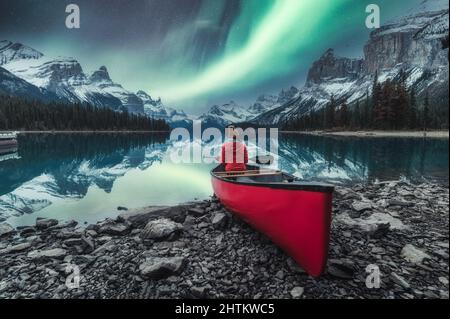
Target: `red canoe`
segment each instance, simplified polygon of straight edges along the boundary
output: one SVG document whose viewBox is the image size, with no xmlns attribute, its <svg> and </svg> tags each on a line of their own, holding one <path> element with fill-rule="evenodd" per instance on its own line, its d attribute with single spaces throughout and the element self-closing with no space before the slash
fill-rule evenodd
<svg viewBox="0 0 450 319">
<path fill-rule="evenodd" d="M 225 207 L 245 220 L 270 238 L 295 260 L 310 276 L 319 277 L 325 269 L 328 256 L 332 210 L 332 200 L 334 187 L 330 185 L 300 182 L 294 176 L 284 173 L 274 173 L 262 170 L 257 167 L 248 167 L 248 172 L 243 177 L 231 177 L 223 172 L 223 166 L 219 166 L 211 172 L 213 189 L 217 197 Z"/>
</svg>

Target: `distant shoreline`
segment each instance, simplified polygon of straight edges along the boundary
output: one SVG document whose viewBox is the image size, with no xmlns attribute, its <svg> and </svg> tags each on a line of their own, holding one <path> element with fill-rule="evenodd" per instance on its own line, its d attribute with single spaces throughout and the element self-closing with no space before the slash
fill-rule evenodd
<svg viewBox="0 0 450 319">
<path fill-rule="evenodd" d="M 328 131 L 300 131 L 302 132 L 294 131 L 284 131 L 280 133 L 289 134 L 309 135 L 320 136 L 331 136 L 354 137 L 399 137 L 424 138 L 422 137 L 431 138 L 444 138 L 449 139 L 449 131 L 430 131 L 426 132 L 422 131 L 334 131 L 336 132 Z"/>
<path fill-rule="evenodd" d="M 353 137 L 394 137 L 417 138 L 444 138 L 449 139 L 449 130 L 445 131 L 430 131 L 426 132 L 422 131 L 280 131 L 280 133 L 285 134 L 311 135 L 314 136 L 330 136 Z M 150 131 L 114 130 L 106 130 L 96 131 L 92 130 L 74 131 L 61 131 L 57 130 L 53 131 L 11 131 L 20 134 L 109 134 L 113 133 L 118 134 L 128 134 L 132 133 L 135 134 L 158 133 L 170 133 L 170 131 Z M 10 131 L 0 131 L 0 133 L 5 132 L 12 132 Z"/>
<path fill-rule="evenodd" d="M 94 131 L 94 130 L 72 131 L 56 131 L 58 130 L 52 131 L 13 131 L 15 130 L 11 131 L 14 132 L 18 134 L 87 134 L 97 134 L 95 133 L 101 134 L 114 133 L 125 134 L 136 133 L 140 134 L 149 133 L 170 133 L 170 131 L 145 131 L 117 130 L 118 131 L 112 130 L 104 130 L 98 131 L 100 130 Z M 3 132 L 12 132 L 10 131 L 0 131 L 0 133 Z"/>
</svg>

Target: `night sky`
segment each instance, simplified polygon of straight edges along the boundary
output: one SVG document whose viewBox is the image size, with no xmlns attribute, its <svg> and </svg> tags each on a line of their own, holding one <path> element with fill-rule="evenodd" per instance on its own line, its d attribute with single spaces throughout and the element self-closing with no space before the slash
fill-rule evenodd
<svg viewBox="0 0 450 319">
<path fill-rule="evenodd" d="M 198 114 L 213 103 L 224 103 L 232 99 L 244 104 L 249 103 L 262 93 L 276 93 L 285 87 L 303 85 L 308 68 L 327 48 L 333 47 L 338 54 L 354 57 L 362 56 L 362 48 L 370 31 L 365 26 L 365 9 L 368 4 L 375 3 L 381 7 L 382 22 L 404 14 L 421 0 L 189 0 L 31 0 L 1 0 L 0 5 L 0 40 L 5 39 L 26 44 L 50 56 L 70 56 L 78 59 L 87 73 L 103 65 L 107 67 L 113 79 L 131 91 L 143 89 L 155 97 L 160 96 L 170 105 Z M 65 25 L 65 7 L 70 3 L 78 4 L 81 11 L 81 29 L 67 29 Z"/>
</svg>

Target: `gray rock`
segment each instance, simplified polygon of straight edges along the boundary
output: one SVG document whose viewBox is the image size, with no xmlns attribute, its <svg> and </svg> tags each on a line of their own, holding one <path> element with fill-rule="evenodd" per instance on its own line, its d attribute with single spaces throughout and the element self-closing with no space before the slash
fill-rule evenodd
<svg viewBox="0 0 450 319">
<path fill-rule="evenodd" d="M 0 250 L 0 255 L 2 254 L 15 253 L 23 251 L 28 249 L 31 247 L 31 243 L 27 242 L 25 243 L 21 243 L 16 245 L 10 246 L 2 250 Z"/>
<path fill-rule="evenodd" d="M 34 227 L 25 227 L 20 230 L 20 236 L 23 237 L 27 237 L 31 236 L 36 233 L 36 228 Z"/>
<path fill-rule="evenodd" d="M 192 295 L 196 298 L 200 298 L 201 299 L 206 297 L 207 292 L 207 288 L 205 287 L 197 287 L 193 286 L 195 287 L 191 287 L 190 291 Z"/>
<path fill-rule="evenodd" d="M 15 231 L 13 227 L 9 224 L 5 223 L 1 223 L 0 226 L 0 237 L 5 236 L 7 236 L 13 234 Z"/>
<path fill-rule="evenodd" d="M 172 221 L 168 219 L 160 219 L 158 220 L 150 221 L 146 226 L 142 232 L 140 236 L 144 239 L 148 239 L 161 240 L 168 239 L 173 240 L 181 233 L 183 229 L 183 225 Z"/>
<path fill-rule="evenodd" d="M 364 211 L 372 209 L 372 204 L 368 202 L 360 201 L 354 201 L 352 205 L 353 210 L 357 211 L 358 212 L 364 212 Z"/>
<path fill-rule="evenodd" d="M 426 259 L 432 258 L 429 255 L 414 246 L 415 245 L 408 244 L 406 245 L 405 245 L 401 252 L 401 256 L 406 260 L 411 263 L 416 264 L 421 264 L 425 258 Z"/>
<path fill-rule="evenodd" d="M 66 246 L 71 247 L 79 245 L 83 245 L 83 240 L 82 242 L 81 238 L 70 238 L 72 239 L 68 239 L 63 242 Z"/>
<path fill-rule="evenodd" d="M 391 273 L 391 275 L 390 277 L 393 282 L 406 289 L 408 289 L 410 288 L 410 284 L 401 276 L 395 273 Z"/>
<path fill-rule="evenodd" d="M 402 200 L 394 199 L 390 199 L 392 200 L 388 200 L 389 207 L 390 206 L 396 206 L 407 207 L 412 206 L 412 202 L 407 202 Z"/>
<path fill-rule="evenodd" d="M 441 282 L 443 284 L 448 286 L 449 285 L 449 281 L 448 278 L 444 277 L 440 277 L 438 278 L 439 282 Z"/>
<path fill-rule="evenodd" d="M 368 235 L 372 238 L 376 239 L 380 239 L 387 235 L 389 232 L 391 227 L 390 223 L 382 223 L 374 226 L 373 229 L 372 229 L 368 231 Z"/>
<path fill-rule="evenodd" d="M 283 280 L 285 277 L 285 273 L 281 270 L 280 270 L 276 273 L 275 277 L 281 280 Z"/>
<path fill-rule="evenodd" d="M 228 216 L 225 214 L 220 212 L 213 214 L 212 223 L 213 227 L 214 227 L 217 229 L 221 229 L 225 228 L 228 223 Z"/>
<path fill-rule="evenodd" d="M 146 261 L 139 266 L 140 274 L 143 277 L 149 279 L 157 279 L 166 278 L 175 275 L 179 275 L 183 270 L 186 264 L 186 261 L 184 257 L 179 257 L 161 258 L 157 257 L 151 258 L 151 257 L 146 259 Z"/>
<path fill-rule="evenodd" d="M 198 204 L 192 203 L 188 203 L 172 207 L 164 206 L 154 206 L 131 210 L 120 214 L 117 219 L 121 222 L 127 222 L 131 224 L 136 227 L 141 226 L 146 224 L 150 221 L 159 219 L 164 218 L 170 219 L 180 223 L 184 222 L 186 215 L 187 210 L 197 205 Z"/>
<path fill-rule="evenodd" d="M 27 257 L 33 260 L 46 259 L 62 259 L 67 255 L 67 251 L 65 249 L 57 248 L 53 248 L 55 249 L 42 250 L 38 250 L 32 251 L 28 253 Z"/>
<path fill-rule="evenodd" d="M 290 292 L 291 296 L 295 299 L 297 299 L 301 298 L 304 292 L 304 288 L 302 287 L 297 287 L 293 288 Z"/>
<path fill-rule="evenodd" d="M 329 274 L 334 277 L 341 279 L 352 279 L 354 276 L 355 271 L 354 264 L 348 261 L 342 260 L 331 260 L 329 261 L 328 270 L 328 274 Z"/>
<path fill-rule="evenodd" d="M 119 236 L 127 234 L 129 231 L 129 226 L 123 223 L 119 223 L 111 222 L 112 223 L 107 223 L 103 225 L 98 229 L 98 233 L 102 234 L 113 235 L 117 235 Z"/>
<path fill-rule="evenodd" d="M 58 225 L 58 220 L 54 219 L 42 218 L 37 218 L 36 221 L 36 228 L 41 230 L 44 229 L 54 226 Z"/>
<path fill-rule="evenodd" d="M 194 208 L 190 208 L 188 211 L 189 214 L 196 217 L 200 217 L 206 214 L 206 211 L 203 209 L 199 207 L 192 207 Z"/>
</svg>

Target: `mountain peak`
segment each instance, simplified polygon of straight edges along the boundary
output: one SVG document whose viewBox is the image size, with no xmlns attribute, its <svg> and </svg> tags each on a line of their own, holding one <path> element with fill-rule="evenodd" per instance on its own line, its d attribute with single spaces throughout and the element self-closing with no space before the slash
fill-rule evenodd
<svg viewBox="0 0 450 319">
<path fill-rule="evenodd" d="M 20 43 L 14 43 L 8 40 L 2 40 L 0 43 L 0 65 L 3 65 L 13 61 L 20 60 L 39 59 L 44 56 L 42 53 L 32 48 L 27 46 Z"/>
<path fill-rule="evenodd" d="M 136 92 L 136 95 L 146 97 L 151 98 L 151 96 L 149 94 L 142 90 L 140 90 Z"/>
<path fill-rule="evenodd" d="M 334 49 L 329 48 L 317 61 L 316 60 L 313 64 L 308 73 L 307 81 L 307 85 L 310 85 L 314 83 L 319 84 L 328 79 L 333 79 L 351 77 L 353 78 L 358 76 L 361 71 L 363 63 L 363 59 L 353 59 L 342 57 L 336 56 Z"/>
<path fill-rule="evenodd" d="M 322 56 L 323 57 L 333 57 L 335 56 L 335 52 L 333 48 L 328 48 Z"/>
<path fill-rule="evenodd" d="M 107 68 L 104 66 L 102 66 L 90 76 L 90 80 L 93 82 L 101 82 L 105 81 L 110 82 L 111 80 Z"/>
</svg>

